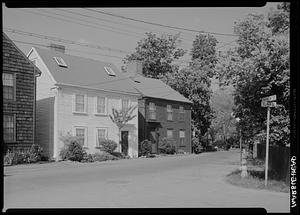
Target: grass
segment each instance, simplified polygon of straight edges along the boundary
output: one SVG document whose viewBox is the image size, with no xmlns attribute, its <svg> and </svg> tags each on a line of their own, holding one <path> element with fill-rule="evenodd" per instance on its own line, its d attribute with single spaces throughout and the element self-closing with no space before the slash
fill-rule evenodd
<svg viewBox="0 0 300 215">
<path fill-rule="evenodd" d="M 226 180 L 231 184 L 247 188 L 261 189 L 265 189 L 279 192 L 283 192 L 288 193 L 289 191 L 289 186 L 283 181 L 274 180 L 275 174 L 271 172 L 269 172 L 268 176 L 270 180 L 268 180 L 268 183 L 266 188 L 264 182 L 265 171 L 264 170 L 256 169 L 249 169 L 248 172 L 248 176 L 244 178 L 241 178 L 241 170 L 236 170 L 227 175 Z"/>
</svg>

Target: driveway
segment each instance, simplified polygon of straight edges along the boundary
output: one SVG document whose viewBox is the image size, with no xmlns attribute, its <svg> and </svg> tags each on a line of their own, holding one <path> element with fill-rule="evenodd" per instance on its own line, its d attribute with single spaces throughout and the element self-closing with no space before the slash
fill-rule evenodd
<svg viewBox="0 0 300 215">
<path fill-rule="evenodd" d="M 200 208 L 231 207 L 263 207 L 269 212 L 289 212 L 289 194 L 271 191 L 242 188 L 227 183 L 224 178 L 229 173 L 238 168 L 239 151 L 220 151 L 216 152 L 204 153 L 198 155 L 185 155 L 173 157 L 143 158 L 95 163 L 83 163 L 63 162 L 43 164 L 23 165 L 4 168 L 4 208 L 81 208 L 122 207 L 144 208 L 161 207 L 166 208 L 187 207 Z"/>
</svg>

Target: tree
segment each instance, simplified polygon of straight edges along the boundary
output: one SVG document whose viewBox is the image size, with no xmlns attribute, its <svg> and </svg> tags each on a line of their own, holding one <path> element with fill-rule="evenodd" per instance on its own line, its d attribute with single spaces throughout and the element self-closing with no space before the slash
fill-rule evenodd
<svg viewBox="0 0 300 215">
<path fill-rule="evenodd" d="M 158 79 L 159 77 L 172 72 L 178 69 L 178 66 L 172 64 L 173 61 L 182 57 L 186 52 L 182 49 L 177 47 L 180 42 L 179 38 L 179 34 L 173 36 L 171 35 L 163 35 L 159 37 L 155 34 L 150 32 L 151 33 L 146 33 L 146 38 L 139 41 L 137 46 L 135 52 L 129 55 L 127 55 L 123 61 L 125 65 L 128 61 L 135 60 L 141 60 L 143 64 L 143 72 L 144 76 Z"/>
<path fill-rule="evenodd" d="M 198 59 L 204 67 L 204 65 L 214 68 L 217 61 L 216 48 L 217 43 L 218 43 L 215 37 L 211 35 L 209 35 L 199 34 L 199 36 L 198 34 L 193 42 L 193 46 L 191 52 L 192 60 Z"/>
<path fill-rule="evenodd" d="M 138 107 L 136 106 L 131 106 L 131 107 L 119 110 L 118 110 L 114 108 L 112 110 L 112 115 L 109 115 L 109 116 L 112 121 L 118 128 L 119 144 L 121 144 L 121 131 L 122 129 L 128 122 L 136 117 L 136 115 L 133 115 L 134 110 Z"/>
<path fill-rule="evenodd" d="M 193 102 L 192 107 L 192 122 L 194 131 L 197 131 L 196 135 L 204 135 L 209 127 L 212 116 L 212 110 L 210 106 L 210 95 L 211 97 L 210 80 L 207 74 L 210 72 L 210 68 L 202 65 L 198 60 L 194 60 L 189 66 L 178 71 L 172 73 L 168 73 L 162 80 L 185 97 Z"/>
<path fill-rule="evenodd" d="M 270 134 L 270 143 L 286 145 L 290 131 L 289 124 L 289 82 L 290 72 L 289 49 L 289 27 L 285 16 L 273 16 L 271 12 L 266 20 L 263 15 L 255 15 L 251 14 L 244 20 L 235 23 L 234 31 L 238 36 L 237 42 L 238 46 L 234 49 L 229 51 L 220 58 L 218 69 L 220 80 L 225 84 L 233 84 L 235 89 L 234 96 L 236 107 L 236 116 L 241 119 L 240 124 L 242 131 L 243 137 L 250 140 L 262 133 L 266 131 L 266 108 L 261 107 L 261 98 L 267 96 L 275 94 L 279 105 L 271 110 Z M 288 10 L 281 9 L 285 15 L 288 15 Z M 285 26 L 280 25 L 285 22 Z M 280 14 L 280 11 L 274 14 Z"/>
</svg>

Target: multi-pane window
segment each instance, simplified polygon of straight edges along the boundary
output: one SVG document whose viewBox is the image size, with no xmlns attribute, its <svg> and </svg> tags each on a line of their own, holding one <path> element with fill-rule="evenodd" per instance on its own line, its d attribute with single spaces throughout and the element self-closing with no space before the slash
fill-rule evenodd
<svg viewBox="0 0 300 215">
<path fill-rule="evenodd" d="M 76 94 L 75 99 L 75 112 L 84 112 L 85 105 L 84 102 L 84 95 L 82 95 Z"/>
<path fill-rule="evenodd" d="M 106 139 L 107 137 L 107 129 L 105 128 L 97 128 L 97 146 L 99 146 L 100 141 Z"/>
<path fill-rule="evenodd" d="M 2 73 L 3 85 L 3 99 L 12 100 L 14 99 L 14 74 L 8 73 Z"/>
<path fill-rule="evenodd" d="M 185 145 L 185 130 L 180 130 L 179 133 L 180 145 Z"/>
<path fill-rule="evenodd" d="M 182 106 L 180 106 L 179 109 L 179 121 L 184 121 L 185 115 L 184 107 Z"/>
<path fill-rule="evenodd" d="M 99 97 L 98 95 L 97 100 L 97 113 L 102 114 L 106 114 L 106 101 L 105 97 Z"/>
<path fill-rule="evenodd" d="M 167 137 L 168 139 L 172 139 L 173 137 L 173 129 L 167 129 Z"/>
<path fill-rule="evenodd" d="M 125 111 L 129 108 L 129 100 L 127 99 L 122 99 L 122 110 Z"/>
<path fill-rule="evenodd" d="M 13 115 L 3 115 L 3 127 L 4 141 L 7 142 L 12 142 L 16 139 L 14 138 L 15 136 L 15 131 L 14 133 L 15 128 L 14 117 Z"/>
<path fill-rule="evenodd" d="M 149 118 L 153 120 L 157 119 L 156 118 L 156 108 L 155 103 L 150 102 L 149 105 Z"/>
<path fill-rule="evenodd" d="M 172 106 L 171 105 L 167 105 L 167 120 L 173 120 L 173 113 Z"/>
<path fill-rule="evenodd" d="M 86 137 L 86 133 L 85 130 L 86 132 L 85 128 L 79 127 L 81 128 L 76 128 L 75 131 L 75 136 L 78 137 L 79 143 L 83 146 L 84 146 L 86 141 L 85 142 Z"/>
</svg>

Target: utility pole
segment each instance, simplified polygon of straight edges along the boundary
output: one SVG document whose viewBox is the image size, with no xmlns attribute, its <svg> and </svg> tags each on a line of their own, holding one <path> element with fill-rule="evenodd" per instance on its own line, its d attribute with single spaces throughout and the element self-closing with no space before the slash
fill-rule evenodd
<svg viewBox="0 0 300 215">
<path fill-rule="evenodd" d="M 267 187 L 268 173 L 268 169 L 269 151 L 269 130 L 270 112 L 270 108 L 272 107 L 276 107 L 276 95 L 272 95 L 272 96 L 262 98 L 261 106 L 263 107 L 267 107 L 267 126 L 266 149 L 265 166 L 265 187 Z"/>
<path fill-rule="evenodd" d="M 269 158 L 268 160 L 269 154 L 269 127 L 270 111 L 270 107 L 267 107 L 267 132 L 266 147 L 266 151 L 265 166 L 265 186 L 267 186 L 268 174 L 268 162 Z"/>
</svg>

